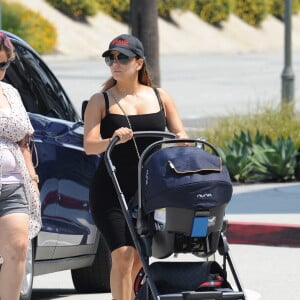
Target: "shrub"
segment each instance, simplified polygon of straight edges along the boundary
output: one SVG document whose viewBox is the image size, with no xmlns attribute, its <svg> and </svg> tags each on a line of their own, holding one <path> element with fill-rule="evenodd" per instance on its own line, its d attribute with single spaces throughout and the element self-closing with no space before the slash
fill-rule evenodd
<svg viewBox="0 0 300 300">
<path fill-rule="evenodd" d="M 226 20 L 227 20 L 231 11 L 231 0 L 196 0 L 192 2 L 190 9 L 195 13 L 202 19 L 207 22 L 214 25 L 218 25 L 221 21 Z"/>
<path fill-rule="evenodd" d="M 130 13 L 130 0 L 113 0 L 109 1 L 105 0 L 96 0 L 98 4 L 99 9 L 105 13 L 109 15 L 118 21 L 126 23 L 129 23 Z"/>
<path fill-rule="evenodd" d="M 300 117 L 295 115 L 294 114 L 292 105 L 288 105 L 285 107 L 275 107 L 271 104 L 263 107 L 258 107 L 255 112 L 250 112 L 246 114 L 241 114 L 233 113 L 227 117 L 218 119 L 212 124 L 206 127 L 202 130 L 190 131 L 191 136 L 204 136 L 207 140 L 220 147 L 224 147 L 226 142 L 231 140 L 235 134 L 239 135 L 240 132 L 249 130 L 253 137 L 258 129 L 261 134 L 269 136 L 272 140 L 276 140 L 281 136 L 285 138 L 291 137 L 297 147 L 300 148 Z"/>
<path fill-rule="evenodd" d="M 129 23 L 130 13 L 130 0 L 113 0 L 109 1 L 103 0 L 96 0 L 99 6 L 99 9 L 105 13 L 111 16 L 118 21 L 125 23 Z M 171 22 L 171 13 L 170 15 L 172 9 L 188 9 L 192 0 L 157 0 L 158 15 L 161 17 Z"/>
<path fill-rule="evenodd" d="M 233 5 L 233 12 L 244 21 L 249 24 L 255 26 L 259 26 L 260 23 L 264 20 L 268 13 L 268 6 L 266 0 L 234 0 Z"/>
<path fill-rule="evenodd" d="M 5 1 L 3 1 L 3 29 L 11 32 L 18 35 L 32 46 L 35 50 L 41 54 L 52 52 L 55 46 L 57 39 L 57 33 L 56 29 L 50 22 L 43 18 L 40 14 L 26 8 L 19 3 L 10 2 L 9 4 Z"/>
<path fill-rule="evenodd" d="M 193 0 L 158 0 L 157 3 L 158 11 L 158 15 L 163 18 L 169 21 L 172 21 L 171 15 L 171 11 L 174 9 L 180 9 L 184 11 L 185 10 L 191 10 L 193 7 Z"/>
<path fill-rule="evenodd" d="M 86 17 L 95 15 L 98 11 L 98 6 L 96 1 L 94 0 L 46 0 L 48 3 L 68 16 L 75 20 L 82 21 L 86 21 Z"/>
<path fill-rule="evenodd" d="M 272 15 L 281 20 L 285 19 L 284 18 L 284 9 L 285 1 L 283 0 L 267 0 L 268 9 L 268 13 Z M 296 14 L 300 11 L 300 0 L 293 0 L 292 3 L 292 11 L 295 15 Z"/>
<path fill-rule="evenodd" d="M 232 114 L 231 116 L 217 120 L 213 125 L 202 130 L 197 130 L 189 131 L 189 135 L 196 137 L 200 136 L 204 137 L 219 148 L 221 154 L 228 167 L 233 180 L 238 181 L 257 181 L 280 180 L 282 181 L 291 180 L 295 177 L 299 178 L 299 162 L 295 166 L 295 160 L 299 159 L 300 152 L 295 150 L 300 148 L 300 117 L 294 114 L 293 109 L 293 105 L 288 105 L 278 108 L 270 105 L 260 109 L 258 108 L 256 113 L 249 113 L 245 115 Z M 253 145 L 259 145 L 254 147 Z"/>
</svg>

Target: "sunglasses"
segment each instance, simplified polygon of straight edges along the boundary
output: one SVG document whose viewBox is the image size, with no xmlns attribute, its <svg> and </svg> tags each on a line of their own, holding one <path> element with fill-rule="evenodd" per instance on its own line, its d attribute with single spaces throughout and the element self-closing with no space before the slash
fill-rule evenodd
<svg viewBox="0 0 300 300">
<path fill-rule="evenodd" d="M 0 70 L 6 70 L 10 65 L 11 61 L 8 61 L 4 62 L 0 62 Z"/>
<path fill-rule="evenodd" d="M 128 64 L 130 60 L 130 57 L 125 55 L 121 53 L 117 55 L 116 56 L 111 54 L 105 57 L 105 62 L 108 66 L 112 66 L 115 60 L 116 60 L 117 63 L 124 65 Z"/>
</svg>

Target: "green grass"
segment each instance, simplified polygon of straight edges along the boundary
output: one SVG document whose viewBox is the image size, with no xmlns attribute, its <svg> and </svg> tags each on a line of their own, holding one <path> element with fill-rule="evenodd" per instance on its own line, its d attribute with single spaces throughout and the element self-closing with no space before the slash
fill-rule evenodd
<svg viewBox="0 0 300 300">
<path fill-rule="evenodd" d="M 225 142 L 230 142 L 235 134 L 239 135 L 241 131 L 250 131 L 252 137 L 254 137 L 258 129 L 261 134 L 269 136 L 272 140 L 276 140 L 280 137 L 287 138 L 290 136 L 297 148 L 300 148 L 300 116 L 295 114 L 293 104 L 282 107 L 275 107 L 271 105 L 267 105 L 263 107 L 258 107 L 255 112 L 247 113 L 242 115 L 234 113 L 225 118 L 221 118 L 216 120 L 206 128 L 190 130 L 188 134 L 192 137 L 197 137 L 201 136 L 206 138 L 211 143 L 220 148 L 226 149 Z"/>
</svg>

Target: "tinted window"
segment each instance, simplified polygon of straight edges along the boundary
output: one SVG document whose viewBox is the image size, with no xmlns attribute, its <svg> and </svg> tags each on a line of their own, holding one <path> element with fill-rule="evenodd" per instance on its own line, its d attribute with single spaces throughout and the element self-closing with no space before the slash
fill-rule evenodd
<svg viewBox="0 0 300 300">
<path fill-rule="evenodd" d="M 33 53 L 28 49 L 15 43 L 16 53 L 16 59 L 7 70 L 5 80 L 15 86 L 19 91 L 27 111 L 41 114 L 45 116 L 73 121 L 78 121 L 78 116 L 65 93 L 54 76 L 44 63 Z"/>
</svg>

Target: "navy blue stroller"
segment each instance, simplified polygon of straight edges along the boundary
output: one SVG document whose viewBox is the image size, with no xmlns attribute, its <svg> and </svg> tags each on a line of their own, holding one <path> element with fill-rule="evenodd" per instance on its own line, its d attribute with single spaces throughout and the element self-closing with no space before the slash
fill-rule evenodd
<svg viewBox="0 0 300 300">
<path fill-rule="evenodd" d="M 232 186 L 229 174 L 220 157 L 216 148 L 205 140 L 197 139 L 175 139 L 173 134 L 166 132 L 135 132 L 133 137 L 156 137 L 161 139 L 147 147 L 141 155 L 138 166 L 138 189 L 136 197 L 130 201 L 128 208 L 125 197 L 120 188 L 116 174 L 116 169 L 110 157 L 111 151 L 119 139 L 115 137 L 109 145 L 104 157 L 107 168 L 113 181 L 127 222 L 134 242 L 142 262 L 142 268 L 137 277 L 134 286 L 136 300 L 163 299 L 173 300 L 178 299 L 186 300 L 209 299 L 246 299 L 241 284 L 229 253 L 229 247 L 225 236 L 226 224 L 224 219 L 226 207 L 232 196 Z M 176 256 L 180 254 L 194 254 L 197 260 L 170 261 L 166 259 L 172 255 Z M 221 264 L 214 258 L 217 251 L 221 259 Z M 233 283 L 229 283 L 228 270 L 230 270 Z M 188 146 L 180 146 L 179 143 L 188 143 Z"/>
</svg>

